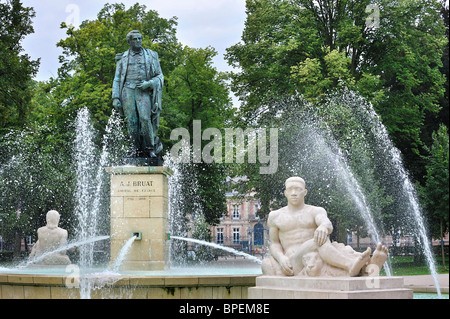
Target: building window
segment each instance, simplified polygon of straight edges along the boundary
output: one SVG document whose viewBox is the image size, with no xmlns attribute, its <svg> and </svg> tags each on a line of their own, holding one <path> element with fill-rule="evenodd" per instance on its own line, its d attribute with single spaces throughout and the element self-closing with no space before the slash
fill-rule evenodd
<svg viewBox="0 0 450 319">
<path fill-rule="evenodd" d="M 233 205 L 232 218 L 233 219 L 240 219 L 240 212 L 239 205 Z"/>
<path fill-rule="evenodd" d="M 238 228 L 233 228 L 233 244 L 239 244 L 240 242 L 240 229 Z"/>
<path fill-rule="evenodd" d="M 259 206 L 260 205 L 256 204 L 254 206 L 254 214 L 256 219 L 259 219 L 259 214 L 258 216 L 259 210 Z"/>
<path fill-rule="evenodd" d="M 224 229 L 222 228 L 217 228 L 217 236 L 216 240 L 217 244 L 223 244 L 223 235 Z"/>
<path fill-rule="evenodd" d="M 352 233 L 348 233 L 350 234 L 347 234 L 347 242 L 350 243 L 352 242 Z"/>
<path fill-rule="evenodd" d="M 262 223 L 260 222 L 254 226 L 254 245 L 264 245 L 264 228 Z"/>
</svg>

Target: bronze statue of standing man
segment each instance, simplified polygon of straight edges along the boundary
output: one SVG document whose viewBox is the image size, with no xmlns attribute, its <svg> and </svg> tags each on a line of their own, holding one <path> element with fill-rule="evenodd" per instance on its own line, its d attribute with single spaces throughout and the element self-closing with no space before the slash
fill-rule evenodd
<svg viewBox="0 0 450 319">
<path fill-rule="evenodd" d="M 125 117 L 129 134 L 133 142 L 135 150 L 133 157 L 142 158 L 156 158 L 158 153 L 162 150 L 162 145 L 157 135 L 159 127 L 159 121 L 161 110 L 161 102 L 163 83 L 164 80 L 157 53 L 149 49 L 142 47 L 142 34 L 136 30 L 128 32 L 126 39 L 130 46 L 129 50 L 116 56 L 117 63 L 112 92 L 113 106 L 121 115 Z"/>
</svg>

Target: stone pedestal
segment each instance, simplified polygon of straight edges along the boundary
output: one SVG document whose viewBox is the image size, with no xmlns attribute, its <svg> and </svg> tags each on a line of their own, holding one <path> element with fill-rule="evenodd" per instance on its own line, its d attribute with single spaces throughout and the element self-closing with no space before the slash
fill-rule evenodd
<svg viewBox="0 0 450 319">
<path fill-rule="evenodd" d="M 125 166 L 121 167 L 111 167 L 106 169 L 111 175 L 111 264 L 113 264 L 123 246 L 137 232 L 141 236 L 134 241 L 119 270 L 162 270 L 170 268 L 168 234 L 169 230 L 168 207 L 168 177 L 173 173 L 167 167 L 157 166 L 134 167 Z"/>
<path fill-rule="evenodd" d="M 404 288 L 403 277 L 336 277 L 330 278 L 326 277 L 294 277 L 272 276 L 261 276 L 256 278 L 256 287 L 249 288 L 248 293 L 249 299 L 413 299 L 413 290 Z"/>
</svg>

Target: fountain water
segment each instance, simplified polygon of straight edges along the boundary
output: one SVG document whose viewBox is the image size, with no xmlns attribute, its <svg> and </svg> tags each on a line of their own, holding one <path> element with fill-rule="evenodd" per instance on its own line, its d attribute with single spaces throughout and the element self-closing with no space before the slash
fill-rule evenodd
<svg viewBox="0 0 450 319">
<path fill-rule="evenodd" d="M 252 261 L 257 263 L 260 264 L 262 263 L 260 259 L 254 256 L 248 254 L 241 251 L 236 250 L 232 248 L 209 242 L 197 239 L 174 236 L 171 235 L 170 238 L 194 243 L 214 248 L 223 250 L 234 254 L 240 256 L 247 258 Z"/>
<path fill-rule="evenodd" d="M 79 240 L 85 240 L 97 235 L 100 227 L 101 215 L 108 215 L 108 200 L 104 193 L 104 189 L 108 184 L 107 176 L 104 169 L 114 161 L 117 155 L 112 154 L 116 151 L 112 149 L 116 143 L 120 144 L 123 139 L 117 132 L 120 132 L 120 121 L 114 111 L 111 116 L 106 128 L 102 143 L 102 149 L 99 155 L 94 142 L 95 138 L 95 131 L 90 121 L 90 115 L 87 108 L 83 108 L 78 113 L 75 125 L 76 134 L 75 147 L 75 160 L 77 164 L 76 173 L 77 180 L 75 193 L 76 205 L 75 211 L 77 218 L 79 227 L 77 236 Z M 93 262 L 93 246 L 86 246 L 80 255 L 80 264 L 89 268 Z"/>
<path fill-rule="evenodd" d="M 372 133 L 376 136 L 380 148 L 385 150 L 386 154 L 385 158 L 392 171 L 397 173 L 398 183 L 397 185 L 401 185 L 401 190 L 408 206 L 407 210 L 412 218 L 411 220 L 415 223 L 416 229 L 418 230 L 420 239 L 422 243 L 427 262 L 436 287 L 439 298 L 441 298 L 441 294 L 437 274 L 435 263 L 431 250 L 427 232 L 424 221 L 423 215 L 419 203 L 416 191 L 404 167 L 400 151 L 394 146 L 385 127 L 381 122 L 380 118 L 371 105 L 366 103 L 364 108 L 361 109 L 365 114 L 369 122 L 372 129 Z"/>
<path fill-rule="evenodd" d="M 118 273 L 120 269 L 120 267 L 131 247 L 131 246 L 137 237 L 138 236 L 132 236 L 124 245 L 120 251 L 113 265 L 111 270 L 116 273 Z"/>
<path fill-rule="evenodd" d="M 107 148 L 109 144 L 107 139 L 103 143 L 103 148 L 99 161 L 94 146 L 94 131 L 89 122 L 89 113 L 86 108 L 79 112 L 76 123 L 77 129 L 76 151 L 77 169 L 77 187 L 76 192 L 77 204 L 77 214 L 79 225 L 78 243 L 85 243 L 80 250 L 80 270 L 85 271 L 80 278 L 80 298 L 91 298 L 91 290 L 95 288 L 90 280 L 88 271 L 92 267 L 94 258 L 94 239 L 99 237 L 99 221 L 102 204 L 102 190 L 106 184 L 103 174 L 103 167 L 109 165 L 110 155 Z M 345 194 L 352 196 L 352 201 L 362 216 L 374 241 L 378 241 L 380 237 L 371 206 L 364 195 L 365 190 L 353 172 L 352 164 L 347 161 L 347 150 L 331 144 L 335 142 L 328 134 L 316 128 L 324 123 L 301 122 L 299 126 L 303 128 L 303 134 L 308 136 L 306 144 L 300 145 L 302 152 L 296 154 L 297 161 L 288 163 L 286 167 L 293 173 L 305 176 L 304 172 L 317 171 L 317 167 L 313 168 L 311 163 L 320 164 L 318 175 L 305 178 L 312 181 L 316 178 L 327 182 L 330 189 L 332 183 L 338 184 L 346 190 Z M 398 151 L 392 145 L 385 132 L 381 123 L 374 114 L 368 112 L 371 123 L 371 132 L 375 135 L 377 142 L 391 151 L 384 155 L 389 156 L 393 164 L 403 177 L 403 188 L 413 202 L 414 217 L 418 224 L 425 246 L 427 258 L 432 258 L 426 247 L 427 237 L 420 210 L 412 185 L 407 176 L 400 159 L 396 159 Z M 176 240 L 196 243 L 224 250 L 247 258 L 257 263 L 262 263 L 258 258 L 230 248 L 207 242 L 185 237 L 171 228 L 172 233 L 180 234 L 180 236 L 170 236 Z M 122 261 L 135 240 L 134 236 L 127 241 L 112 268 L 114 272 L 118 270 Z M 171 207 L 171 214 L 176 209 L 176 205 Z M 172 189 L 177 191 L 176 185 L 172 184 Z M 301 158 L 297 155 L 302 154 Z M 334 173 L 330 174 L 331 169 Z"/>
<path fill-rule="evenodd" d="M 325 207 L 332 216 L 335 210 L 349 215 L 348 220 L 355 220 L 354 224 L 360 222 L 366 226 L 373 246 L 382 241 L 381 233 L 375 219 L 375 215 L 379 215 L 379 211 L 374 211 L 372 203 L 366 198 L 367 190 L 362 187 L 360 176 L 355 176 L 355 170 L 349 158 L 360 158 L 364 165 L 370 165 L 370 161 L 365 162 L 363 156 L 367 156 L 365 151 L 361 151 L 361 146 L 357 145 L 358 154 L 352 154 L 356 148 L 351 149 L 336 139 L 333 129 L 322 118 L 320 109 L 305 102 L 294 99 L 285 101 L 279 107 L 285 114 L 281 115 L 279 126 L 283 128 L 288 139 L 280 141 L 280 149 L 284 149 L 279 165 L 282 176 L 300 176 L 308 181 L 308 189 L 315 189 L 308 197 L 308 201 L 315 205 Z M 376 181 L 371 178 L 370 167 L 366 167 L 364 185 L 376 185 Z M 392 272 L 389 261 L 384 266 L 387 275 L 391 276 Z M 341 123 L 341 127 L 347 124 Z M 346 227 L 354 227 L 353 224 Z"/>
<path fill-rule="evenodd" d="M 382 242 L 379 230 L 375 222 L 374 217 L 365 195 L 358 181 L 355 177 L 350 167 L 343 154 L 342 150 L 338 147 L 338 143 L 329 136 L 324 138 L 324 133 L 320 133 L 315 127 L 310 127 L 302 126 L 302 128 L 309 131 L 308 138 L 312 143 L 312 147 L 308 150 L 314 153 L 314 150 L 320 150 L 321 156 L 325 156 L 327 160 L 326 164 L 327 168 L 326 169 L 327 173 L 332 173 L 331 176 L 334 176 L 339 179 L 339 183 L 350 197 L 357 210 L 363 219 L 369 231 L 369 234 L 373 243 Z M 392 275 L 392 270 L 389 262 L 384 265 L 387 277 Z M 334 148 L 330 147 L 330 141 Z"/>
<path fill-rule="evenodd" d="M 296 115 L 292 118 L 298 132 L 300 127 L 302 138 L 296 140 L 297 146 L 292 147 L 293 151 L 302 156 L 296 163 L 290 165 L 291 175 L 297 174 L 301 176 L 310 175 L 305 178 L 311 181 L 328 181 L 327 188 L 331 183 L 326 175 L 337 178 L 340 182 L 336 183 L 336 189 L 345 189 L 347 194 L 351 197 L 365 223 L 373 242 L 380 241 L 381 209 L 379 203 L 367 200 L 367 193 L 372 198 L 384 199 L 390 198 L 384 206 L 395 207 L 397 219 L 402 218 L 410 232 L 418 234 L 432 275 L 439 295 L 440 294 L 435 266 L 423 217 L 415 189 L 403 165 L 400 151 L 394 146 L 385 127 L 371 104 L 353 92 L 344 90 L 334 95 L 331 95 L 323 105 L 314 107 L 296 99 L 290 100 L 286 103 L 285 109 L 301 109 L 301 116 Z M 391 273 L 390 266 L 385 268 L 387 275 Z M 333 123 L 330 127 L 324 122 Z"/>
<path fill-rule="evenodd" d="M 75 197 L 77 201 L 76 213 L 78 218 L 79 225 L 78 230 L 78 237 L 81 240 L 86 240 L 91 236 L 95 236 L 97 231 L 97 222 L 96 215 L 97 207 L 91 207 L 95 193 L 91 185 L 92 177 L 95 173 L 96 165 L 91 165 L 95 162 L 95 150 L 93 130 L 91 128 L 89 113 L 88 109 L 84 108 L 78 114 L 76 121 L 76 128 L 75 155 L 77 164 L 77 168 L 76 172 L 77 182 Z M 80 268 L 83 272 L 92 268 L 94 249 L 94 245 L 88 245 L 80 248 L 80 257 L 79 264 Z M 90 280 L 85 280 L 87 276 L 82 276 L 80 283 L 80 295 L 84 298 L 89 298 L 90 294 Z"/>
<path fill-rule="evenodd" d="M 107 184 L 104 168 L 109 164 L 111 157 L 108 147 L 114 146 L 115 132 L 120 132 L 120 122 L 114 112 L 111 117 L 106 128 L 106 133 L 103 138 L 102 145 L 102 150 L 98 159 L 97 149 L 94 143 L 95 135 L 95 131 L 90 122 L 90 115 L 87 108 L 83 108 L 78 113 L 75 124 L 76 135 L 75 146 L 75 159 L 77 163 L 76 175 L 77 179 L 77 184 L 75 196 L 77 203 L 75 211 L 79 224 L 77 238 L 82 241 L 87 241 L 94 236 L 97 236 L 99 230 L 98 223 L 100 219 L 101 213 L 106 204 L 104 203 L 108 196 L 104 196 L 103 191 L 104 185 Z M 79 267 L 82 272 L 88 272 L 93 268 L 94 260 L 94 243 L 80 246 L 80 252 Z M 92 287 L 92 283 L 88 274 L 83 273 L 80 282 L 80 294 L 82 298 L 89 298 Z M 102 215 L 108 214 L 106 208 Z"/>
<path fill-rule="evenodd" d="M 168 152 L 164 157 L 164 163 L 173 173 L 169 181 L 169 233 L 184 237 L 188 237 L 188 227 L 186 227 L 188 220 L 186 216 L 187 209 L 191 215 L 197 214 L 201 209 L 195 200 L 191 200 L 198 192 L 198 186 L 195 177 L 192 176 L 192 172 L 188 169 L 187 170 L 185 164 L 175 163 Z M 187 257 L 187 253 L 179 253 L 182 252 L 187 252 L 183 242 L 179 241 L 171 241 L 169 246 L 171 263 L 181 265 L 186 264 Z M 185 197 L 186 193 L 186 189 L 183 189 L 183 185 L 188 185 L 190 185 L 188 190 L 190 197 L 188 201 Z M 189 208 L 184 204 L 189 201 Z"/>
<path fill-rule="evenodd" d="M 109 239 L 109 236 L 95 236 L 97 237 L 90 238 L 83 240 L 70 243 L 59 248 L 51 251 L 49 251 L 39 256 L 29 260 L 26 263 L 19 265 L 19 268 L 28 266 L 36 263 L 48 256 L 62 251 L 66 251 L 76 247 L 80 247 L 104 240 Z"/>
</svg>

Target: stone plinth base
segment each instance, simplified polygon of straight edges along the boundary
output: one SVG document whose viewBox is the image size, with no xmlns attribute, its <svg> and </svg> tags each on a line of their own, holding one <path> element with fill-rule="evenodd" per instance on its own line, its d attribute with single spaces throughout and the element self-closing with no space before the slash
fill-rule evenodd
<svg viewBox="0 0 450 319">
<path fill-rule="evenodd" d="M 107 168 L 107 170 L 111 175 L 111 265 L 115 262 L 123 246 L 136 232 L 140 235 L 138 239 L 134 241 L 119 270 L 164 270 L 169 268 L 169 251 L 168 234 L 169 230 L 168 209 L 168 177 L 173 173 L 166 167 L 144 166 L 140 167 L 124 166 Z"/>
<path fill-rule="evenodd" d="M 413 299 L 413 290 L 404 288 L 403 277 L 340 277 L 330 278 L 318 277 L 314 278 L 310 277 L 261 276 L 256 278 L 256 287 L 249 288 L 248 293 L 249 299 Z"/>
</svg>

